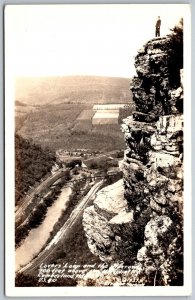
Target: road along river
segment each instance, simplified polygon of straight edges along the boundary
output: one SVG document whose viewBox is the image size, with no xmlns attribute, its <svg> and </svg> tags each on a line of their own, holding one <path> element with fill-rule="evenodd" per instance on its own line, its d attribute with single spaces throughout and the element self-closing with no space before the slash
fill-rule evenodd
<svg viewBox="0 0 195 300">
<path fill-rule="evenodd" d="M 89 202 L 90 201 L 95 198 L 95 196 L 97 192 L 101 187 L 104 181 L 102 180 L 101 180 L 94 185 L 88 193 L 79 203 L 72 212 L 69 218 L 64 224 L 61 228 L 56 235 L 43 251 L 39 253 L 39 255 L 33 260 L 25 266 L 18 271 L 21 273 L 28 274 L 32 274 L 40 267 L 41 263 L 45 262 L 45 261 L 49 262 L 49 258 L 50 258 L 52 254 L 56 249 L 60 240 L 63 240 L 64 237 L 68 235 L 69 231 L 71 228 L 76 222 Z"/>
<path fill-rule="evenodd" d="M 66 208 L 71 192 L 71 188 L 69 187 L 64 187 L 57 200 L 55 200 L 52 206 L 48 208 L 45 218 L 42 224 L 36 228 L 31 230 L 29 234 L 20 247 L 16 249 L 16 256 L 15 260 L 16 266 L 16 271 L 20 269 L 22 265 L 23 266 L 29 263 L 35 255 L 39 253 L 39 252 L 46 242 L 49 237 L 51 231 L 52 231 L 53 227 L 59 218 L 61 214 L 62 210 Z"/>
<path fill-rule="evenodd" d="M 29 213 L 32 208 L 29 207 L 32 206 L 32 202 L 34 198 L 34 196 L 50 186 L 56 181 L 60 178 L 64 176 L 64 172 L 67 170 L 61 169 L 59 170 L 50 176 L 45 180 L 39 184 L 37 188 L 33 189 L 29 196 L 28 194 L 23 201 L 22 205 L 18 206 L 18 209 L 16 210 L 15 217 L 16 227 L 17 227 L 23 222 L 25 218 Z"/>
</svg>

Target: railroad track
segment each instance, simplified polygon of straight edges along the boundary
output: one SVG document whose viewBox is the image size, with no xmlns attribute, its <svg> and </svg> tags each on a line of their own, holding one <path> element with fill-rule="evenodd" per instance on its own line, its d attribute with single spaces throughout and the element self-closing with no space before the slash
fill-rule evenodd
<svg viewBox="0 0 195 300">
<path fill-rule="evenodd" d="M 42 263 L 49 259 L 49 258 L 56 249 L 58 246 L 58 242 L 62 239 L 68 234 L 68 230 L 73 226 L 78 219 L 80 215 L 81 214 L 88 203 L 95 195 L 98 190 L 99 190 L 103 183 L 103 179 L 101 181 L 96 183 L 88 193 L 82 200 L 75 208 L 72 212 L 69 218 L 51 241 L 39 255 L 28 264 L 22 268 L 18 271 L 20 273 L 29 274 L 33 275 L 35 271 L 39 268 Z"/>
<path fill-rule="evenodd" d="M 49 177 L 43 182 L 35 189 L 33 191 L 30 195 L 26 196 L 26 197 L 20 207 L 19 206 L 17 210 L 15 213 L 15 221 L 18 225 L 17 228 L 20 224 L 21 215 L 22 216 L 23 216 L 28 207 L 31 203 L 36 194 L 40 193 L 42 190 L 48 187 L 48 185 L 50 185 L 52 184 L 54 179 L 58 180 L 59 178 L 63 176 L 64 172 L 61 170 L 60 170 L 56 172 L 56 173 Z"/>
</svg>

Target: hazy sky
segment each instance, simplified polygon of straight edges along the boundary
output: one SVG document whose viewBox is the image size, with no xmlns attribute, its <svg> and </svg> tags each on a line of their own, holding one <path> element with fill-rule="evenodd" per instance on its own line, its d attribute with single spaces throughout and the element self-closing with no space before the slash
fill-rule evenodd
<svg viewBox="0 0 195 300">
<path fill-rule="evenodd" d="M 5 16 L 5 41 L 6 67 L 16 76 L 42 76 L 65 75 L 97 75 L 127 77 L 131 77 L 134 73 L 134 57 L 139 49 L 145 42 L 154 37 L 155 31 L 155 23 L 159 14 L 162 20 L 161 35 L 169 34 L 169 28 L 173 27 L 181 17 L 184 17 L 188 5 L 179 4 L 173 5 L 169 4 L 145 5 L 122 4 L 118 5 L 103 5 L 61 5 L 7 6 Z"/>
</svg>

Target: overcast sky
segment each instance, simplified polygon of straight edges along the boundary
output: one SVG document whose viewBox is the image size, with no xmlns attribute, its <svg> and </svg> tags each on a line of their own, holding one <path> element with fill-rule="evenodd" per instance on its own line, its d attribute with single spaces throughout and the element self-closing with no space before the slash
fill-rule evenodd
<svg viewBox="0 0 195 300">
<path fill-rule="evenodd" d="M 93 75 L 97 75 L 123 77 L 131 77 L 134 73 L 134 57 L 141 46 L 150 39 L 154 37 L 155 31 L 155 24 L 158 16 L 160 16 L 162 21 L 161 32 L 162 36 L 170 32 L 169 29 L 173 27 L 181 17 L 185 17 L 186 10 L 188 10 L 188 5 L 178 4 L 173 5 L 169 4 L 145 5 L 122 4 L 118 5 L 44 5 L 24 6 L 20 5 L 14 6 L 7 6 L 5 16 L 5 41 L 6 67 L 16 76 Z"/>
</svg>

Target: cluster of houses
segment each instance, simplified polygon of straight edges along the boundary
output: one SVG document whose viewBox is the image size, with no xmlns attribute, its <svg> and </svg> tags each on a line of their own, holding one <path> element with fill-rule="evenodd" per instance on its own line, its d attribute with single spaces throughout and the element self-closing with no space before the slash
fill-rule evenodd
<svg viewBox="0 0 195 300">
<path fill-rule="evenodd" d="M 56 157 L 59 158 L 64 159 L 62 158 L 73 157 L 82 157 L 87 158 L 85 157 L 95 156 L 101 154 L 101 151 L 94 151 L 87 149 L 77 149 L 69 151 L 62 149 L 60 149 L 56 151 Z"/>
</svg>

